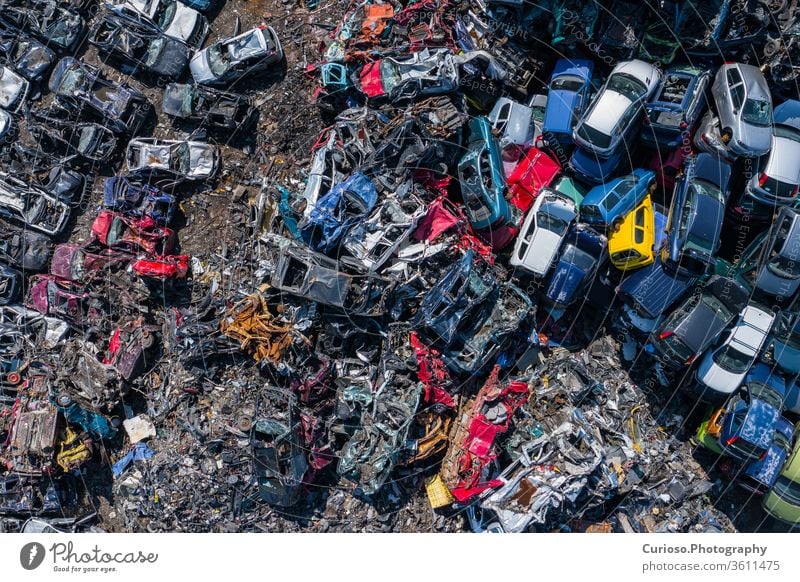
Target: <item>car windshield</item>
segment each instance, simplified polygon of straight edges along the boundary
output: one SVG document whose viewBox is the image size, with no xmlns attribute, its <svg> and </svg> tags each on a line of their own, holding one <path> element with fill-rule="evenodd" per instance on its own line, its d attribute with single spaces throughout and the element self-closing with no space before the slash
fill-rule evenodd
<svg viewBox="0 0 800 582">
<path fill-rule="evenodd" d="M 164 47 L 165 41 L 165 37 L 160 37 L 151 41 L 144 56 L 144 62 L 146 66 L 151 67 L 155 65 Z"/>
<path fill-rule="evenodd" d="M 781 394 L 773 388 L 763 383 L 754 381 L 749 383 L 748 388 L 749 394 L 751 398 L 761 400 L 772 406 L 772 407 L 780 411 L 783 407 L 783 398 Z"/>
<path fill-rule="evenodd" d="M 576 92 L 582 88 L 584 83 L 582 79 L 576 76 L 569 75 L 565 75 L 557 78 L 551 83 L 550 90 L 558 90 Z"/>
<path fill-rule="evenodd" d="M 227 71 L 230 66 L 230 62 L 226 53 L 221 50 L 222 45 L 216 44 L 207 48 L 207 55 L 209 67 L 213 74 L 218 77 L 223 75 Z"/>
<path fill-rule="evenodd" d="M 714 354 L 713 359 L 718 365 L 730 373 L 739 374 L 745 374 L 751 363 L 751 357 L 744 354 L 729 345 L 728 345 Z"/>
<path fill-rule="evenodd" d="M 594 265 L 594 260 L 592 256 L 572 245 L 568 245 L 561 258 L 561 262 L 570 264 L 585 272 L 590 271 Z"/>
<path fill-rule="evenodd" d="M 780 198 L 790 198 L 794 197 L 797 184 L 794 184 L 782 181 L 770 176 L 767 176 L 761 179 L 764 181 L 760 184 L 760 188 L 771 195 Z"/>
<path fill-rule="evenodd" d="M 770 102 L 753 99 L 747 99 L 744 104 L 742 115 L 743 120 L 754 125 L 765 127 L 770 126 L 772 122 L 772 108 Z"/>
<path fill-rule="evenodd" d="M 786 477 L 781 475 L 773 486 L 772 493 L 794 505 L 800 505 L 800 483 L 795 482 Z"/>
<path fill-rule="evenodd" d="M 166 30 L 171 23 L 175 15 L 177 7 L 177 2 L 173 1 L 165 0 L 160 5 L 158 10 L 155 15 L 154 20 L 161 30 Z"/>
<path fill-rule="evenodd" d="M 599 209 L 596 205 L 581 205 L 580 210 L 581 219 L 588 221 L 601 221 L 603 217 Z"/>
<path fill-rule="evenodd" d="M 668 336 L 662 340 L 664 344 L 667 348 L 678 360 L 685 361 L 692 357 L 694 353 L 691 348 L 686 345 L 678 336 L 673 334 Z"/>
<path fill-rule="evenodd" d="M 171 169 L 178 173 L 186 175 L 189 173 L 190 165 L 190 158 L 189 147 L 187 143 L 183 142 L 174 147 L 170 160 Z"/>
<path fill-rule="evenodd" d="M 636 101 L 645 95 L 647 91 L 647 87 L 637 79 L 629 75 L 622 73 L 616 73 L 609 79 L 608 88 L 627 97 L 631 101 Z"/>
<path fill-rule="evenodd" d="M 380 63 L 380 70 L 381 82 L 386 93 L 391 93 L 400 81 L 400 70 L 398 65 L 393 61 L 389 59 L 383 59 Z"/>
<path fill-rule="evenodd" d="M 597 147 L 602 148 L 608 148 L 611 142 L 611 136 L 606 134 L 591 127 L 586 123 L 581 123 L 578 129 L 577 133 L 579 137 Z"/>
<path fill-rule="evenodd" d="M 57 90 L 58 94 L 63 95 L 73 95 L 84 85 L 85 79 L 85 74 L 84 70 L 78 67 L 74 67 L 67 70 L 63 76 Z"/>
<path fill-rule="evenodd" d="M 228 44 L 228 52 L 231 58 L 236 61 L 241 61 L 264 52 L 258 33 L 255 29 L 249 34 L 233 40 Z"/>
<path fill-rule="evenodd" d="M 777 276 L 786 279 L 800 279 L 800 257 L 793 258 L 785 255 L 778 255 L 770 260 L 767 266 L 770 271 Z"/>
<path fill-rule="evenodd" d="M 539 227 L 551 231 L 560 235 L 566 232 L 569 225 L 569 223 L 553 213 L 560 213 L 557 205 L 545 203 L 536 218 L 538 222 Z"/>
</svg>

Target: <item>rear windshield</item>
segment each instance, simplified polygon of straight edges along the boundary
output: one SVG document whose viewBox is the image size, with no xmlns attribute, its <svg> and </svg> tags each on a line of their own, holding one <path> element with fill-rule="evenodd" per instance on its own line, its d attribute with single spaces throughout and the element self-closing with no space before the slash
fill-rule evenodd
<svg viewBox="0 0 800 582">
<path fill-rule="evenodd" d="M 611 142 L 611 136 L 592 128 L 588 124 L 584 123 L 580 125 L 577 131 L 579 137 L 597 147 L 602 148 L 608 148 Z"/>
<path fill-rule="evenodd" d="M 583 86 L 583 80 L 575 76 L 561 76 L 553 81 L 550 87 L 553 90 L 559 90 L 575 92 L 579 91 Z"/>
</svg>

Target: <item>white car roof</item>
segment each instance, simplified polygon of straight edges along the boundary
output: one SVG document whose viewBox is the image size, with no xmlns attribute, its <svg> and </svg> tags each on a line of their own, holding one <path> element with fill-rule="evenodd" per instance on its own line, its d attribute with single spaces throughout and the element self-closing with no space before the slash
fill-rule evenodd
<svg viewBox="0 0 800 582">
<path fill-rule="evenodd" d="M 748 305 L 742 310 L 740 318 L 735 327 L 728 343 L 730 344 L 743 354 L 753 357 L 759 352 L 775 318 L 774 313 L 753 305 Z"/>
<path fill-rule="evenodd" d="M 594 129 L 602 132 L 607 135 L 611 135 L 614 129 L 625 112 L 633 102 L 625 96 L 614 91 L 604 90 L 598 101 L 594 106 L 590 115 L 584 122 Z"/>
<path fill-rule="evenodd" d="M 632 60 L 617 64 L 610 75 L 617 73 L 624 73 L 633 77 L 641 81 L 646 87 L 650 88 L 654 80 L 658 78 L 659 72 L 657 68 L 647 62 L 640 60 Z"/>
</svg>

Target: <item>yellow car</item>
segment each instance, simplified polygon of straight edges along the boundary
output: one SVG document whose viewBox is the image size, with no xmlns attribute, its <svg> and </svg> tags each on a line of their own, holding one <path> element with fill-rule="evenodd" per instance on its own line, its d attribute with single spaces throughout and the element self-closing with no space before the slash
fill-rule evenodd
<svg viewBox="0 0 800 582">
<path fill-rule="evenodd" d="M 614 223 L 609 227 L 608 250 L 612 264 L 619 270 L 629 270 L 647 266 L 655 261 L 654 245 L 656 238 L 655 213 L 651 197 L 647 195 L 642 202 L 621 220 Z"/>
</svg>

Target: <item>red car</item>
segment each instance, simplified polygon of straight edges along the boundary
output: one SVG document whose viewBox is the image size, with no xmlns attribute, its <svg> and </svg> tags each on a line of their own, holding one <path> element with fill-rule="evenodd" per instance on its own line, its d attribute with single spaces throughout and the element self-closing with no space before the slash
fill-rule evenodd
<svg viewBox="0 0 800 582">
<path fill-rule="evenodd" d="M 180 279 L 187 277 L 189 270 L 189 257 L 186 255 L 170 255 L 151 259 L 145 258 L 139 259 L 133 262 L 131 266 L 132 271 L 139 276 L 157 280 Z"/>
<path fill-rule="evenodd" d="M 461 415 L 451 446 L 443 462 L 441 475 L 450 492 L 458 502 L 464 503 L 488 489 L 502 485 L 502 481 L 498 479 L 487 479 L 490 465 L 499 455 L 498 437 L 509 430 L 515 411 L 528 399 L 529 392 L 527 383 L 522 381 L 512 381 L 504 388 L 499 381 L 500 366 L 496 366 L 471 404 L 465 408 Z M 484 413 L 489 410 L 494 411 L 490 417 Z"/>
<path fill-rule="evenodd" d="M 175 234 L 172 229 L 159 226 L 154 219 L 146 215 L 140 218 L 129 218 L 117 212 L 104 210 L 99 213 L 92 226 L 92 234 L 95 239 L 109 248 L 129 252 L 143 252 L 149 255 L 167 255 L 171 253 L 175 245 Z"/>
<path fill-rule="evenodd" d="M 66 281 L 86 283 L 104 270 L 123 266 L 135 258 L 133 254 L 100 246 L 93 239 L 79 243 L 66 243 L 57 245 L 53 253 L 50 270 L 51 274 Z"/>
<path fill-rule="evenodd" d="M 26 305 L 45 315 L 53 315 L 78 326 L 99 324 L 105 318 L 105 312 L 98 300 L 90 295 L 82 286 L 66 281 L 62 281 L 51 275 L 36 275 L 31 278 L 28 297 Z"/>
<path fill-rule="evenodd" d="M 523 212 L 527 212 L 543 187 L 549 186 L 561 171 L 561 166 L 541 150 L 533 146 L 517 165 L 507 180 L 509 201 Z"/>
</svg>

